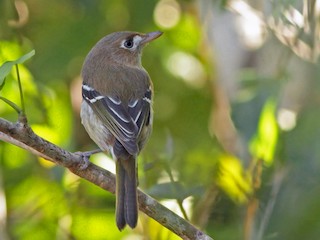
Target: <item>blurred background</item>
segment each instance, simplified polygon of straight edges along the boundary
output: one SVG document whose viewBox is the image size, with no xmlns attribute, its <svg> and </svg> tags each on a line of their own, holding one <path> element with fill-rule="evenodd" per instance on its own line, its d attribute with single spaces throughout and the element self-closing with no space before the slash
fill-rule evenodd
<svg viewBox="0 0 320 240">
<path fill-rule="evenodd" d="M 320 41 L 320 1 L 224 0 L 219 1 L 207 0 L 112 0 L 108 1 L 72 0 L 43 1 L 38 0 L 0 0 L 0 64 L 15 59 L 35 49 L 36 55 L 24 65 L 19 66 L 29 123 L 37 134 L 69 151 L 87 151 L 97 148 L 89 138 L 80 122 L 79 111 L 81 100 L 81 67 L 86 54 L 99 39 L 111 32 L 125 30 L 144 32 L 160 30 L 165 34 L 145 49 L 142 61 L 153 80 L 155 89 L 154 108 L 154 129 L 151 139 L 139 158 L 139 185 L 141 189 L 216 239 L 254 240 L 271 239 L 320 239 L 320 110 L 320 72 L 319 63 Z M 75 176 L 66 169 L 52 164 L 12 145 L 0 141 L 0 239 L 180 239 L 141 212 L 136 230 L 125 229 L 122 233 L 117 230 L 114 220 L 115 196 Z M 12 72 L 1 90 L 0 95 L 20 105 L 16 73 Z M 98 154 L 90 158 L 93 162 L 113 172 L 114 164 L 107 155 Z M 11 121 L 17 121 L 17 113 L 1 101 L 0 116 Z"/>
</svg>

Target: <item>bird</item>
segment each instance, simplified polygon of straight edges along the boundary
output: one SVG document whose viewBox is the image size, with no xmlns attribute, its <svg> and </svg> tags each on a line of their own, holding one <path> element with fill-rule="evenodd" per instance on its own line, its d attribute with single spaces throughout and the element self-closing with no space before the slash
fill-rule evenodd
<svg viewBox="0 0 320 240">
<path fill-rule="evenodd" d="M 129 31 L 122 31 L 109 34 L 98 41 L 90 51 L 86 57 L 83 64 L 81 73 L 83 81 L 82 88 L 82 99 L 80 116 L 82 124 L 90 137 L 98 146 L 102 151 L 110 154 L 115 161 L 116 165 L 116 224 L 120 232 L 127 225 L 132 228 L 136 227 L 138 219 L 137 181 L 137 157 L 145 145 L 152 131 L 153 113 L 152 107 L 153 97 L 153 85 L 150 76 L 141 64 L 142 49 L 149 43 L 162 35 L 162 32 L 158 31 L 146 33 L 142 33 Z"/>
</svg>

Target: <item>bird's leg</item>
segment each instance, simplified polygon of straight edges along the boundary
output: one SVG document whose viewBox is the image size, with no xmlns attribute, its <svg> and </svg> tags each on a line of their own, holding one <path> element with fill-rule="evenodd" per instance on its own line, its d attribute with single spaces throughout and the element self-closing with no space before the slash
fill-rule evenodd
<svg viewBox="0 0 320 240">
<path fill-rule="evenodd" d="M 81 156 L 84 162 L 81 165 L 80 170 L 84 170 L 88 167 L 90 162 L 89 160 L 91 156 L 91 155 L 102 152 L 102 150 L 101 149 L 97 149 L 95 150 L 83 152 L 75 152 L 75 154 L 77 154 Z"/>
</svg>

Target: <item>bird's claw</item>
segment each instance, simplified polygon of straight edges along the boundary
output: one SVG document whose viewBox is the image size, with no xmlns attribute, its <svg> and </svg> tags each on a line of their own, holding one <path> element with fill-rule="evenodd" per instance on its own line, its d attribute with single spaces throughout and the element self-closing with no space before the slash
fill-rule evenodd
<svg viewBox="0 0 320 240">
<path fill-rule="evenodd" d="M 98 153 L 102 151 L 99 149 L 96 150 L 84 152 L 76 152 L 74 153 L 81 156 L 83 161 L 80 164 L 80 170 L 84 170 L 87 169 L 90 163 L 90 160 L 89 160 L 91 156 L 92 155 L 96 153 Z"/>
</svg>

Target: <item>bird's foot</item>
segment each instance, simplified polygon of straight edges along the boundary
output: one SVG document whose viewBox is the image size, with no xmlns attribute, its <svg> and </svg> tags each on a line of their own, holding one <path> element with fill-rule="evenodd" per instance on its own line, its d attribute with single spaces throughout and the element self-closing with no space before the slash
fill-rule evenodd
<svg viewBox="0 0 320 240">
<path fill-rule="evenodd" d="M 80 169 L 80 170 L 84 170 L 88 167 L 90 163 L 90 162 L 89 158 L 90 160 L 91 155 L 102 152 L 102 150 L 98 149 L 94 150 L 85 152 L 75 152 L 75 154 L 80 155 L 82 157 L 83 161 L 81 164 Z"/>
</svg>

